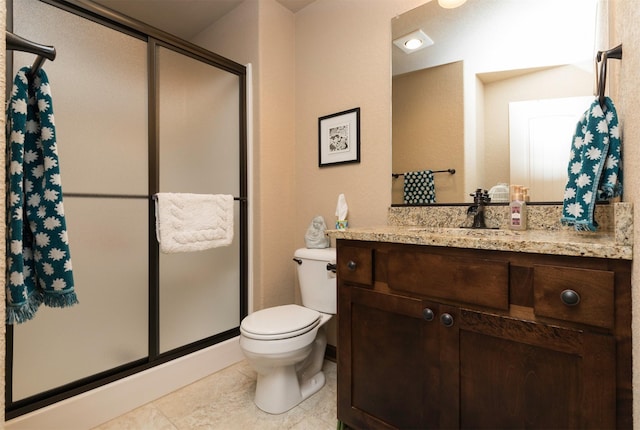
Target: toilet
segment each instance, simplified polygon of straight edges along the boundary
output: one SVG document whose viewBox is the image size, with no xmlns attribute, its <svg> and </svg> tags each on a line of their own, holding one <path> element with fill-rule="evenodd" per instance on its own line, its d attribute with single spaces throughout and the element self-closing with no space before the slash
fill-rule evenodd
<svg viewBox="0 0 640 430">
<path fill-rule="evenodd" d="M 327 267 L 329 263 L 336 263 L 336 248 L 314 249 L 303 248 L 295 251 L 293 260 L 297 263 L 298 279 L 301 291 L 302 305 L 290 304 L 268 308 L 254 312 L 242 320 L 240 328 L 240 346 L 249 363 L 257 373 L 257 381 L 254 402 L 261 410 L 273 414 L 280 414 L 292 408 L 321 389 L 325 383 L 325 378 L 322 368 L 327 341 L 325 330 L 325 325 L 336 312 L 336 273 Z"/>
</svg>

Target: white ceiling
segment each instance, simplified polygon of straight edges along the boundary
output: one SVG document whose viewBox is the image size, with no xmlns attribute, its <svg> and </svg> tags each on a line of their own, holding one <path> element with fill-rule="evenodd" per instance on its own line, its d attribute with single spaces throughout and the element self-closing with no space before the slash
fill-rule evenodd
<svg viewBox="0 0 640 430">
<path fill-rule="evenodd" d="M 245 0 L 92 0 L 95 2 L 118 12 L 184 39 L 189 40 L 224 15 L 242 3 Z M 294 13 L 305 7 L 316 0 L 276 0 Z"/>
</svg>

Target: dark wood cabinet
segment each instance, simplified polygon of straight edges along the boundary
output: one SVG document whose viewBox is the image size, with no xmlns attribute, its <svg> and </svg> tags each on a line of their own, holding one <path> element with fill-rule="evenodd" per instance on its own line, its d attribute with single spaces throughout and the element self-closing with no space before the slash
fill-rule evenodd
<svg viewBox="0 0 640 430">
<path fill-rule="evenodd" d="M 363 429 L 526 428 L 582 429 L 631 428 L 631 346 L 630 261 L 446 248 L 345 240 L 338 240 L 338 418 L 350 427 Z"/>
</svg>

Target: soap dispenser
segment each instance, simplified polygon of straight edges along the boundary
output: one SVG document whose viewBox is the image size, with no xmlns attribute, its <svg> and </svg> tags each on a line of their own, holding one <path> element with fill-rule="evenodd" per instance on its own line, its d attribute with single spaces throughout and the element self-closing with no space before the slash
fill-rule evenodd
<svg viewBox="0 0 640 430">
<path fill-rule="evenodd" d="M 522 186 L 518 185 L 512 185 L 511 200 L 509 207 L 509 228 L 513 230 L 526 230 L 527 220 L 527 205 L 524 199 Z"/>
</svg>

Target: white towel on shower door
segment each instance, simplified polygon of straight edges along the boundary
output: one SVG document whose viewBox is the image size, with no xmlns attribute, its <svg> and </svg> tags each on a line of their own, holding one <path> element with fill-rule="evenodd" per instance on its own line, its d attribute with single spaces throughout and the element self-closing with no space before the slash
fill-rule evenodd
<svg viewBox="0 0 640 430">
<path fill-rule="evenodd" d="M 227 195 L 192 194 L 188 193 L 157 193 L 156 198 L 156 234 L 162 253 L 173 253 L 198 251 L 229 245 L 233 242 L 234 220 L 233 196 Z"/>
</svg>

